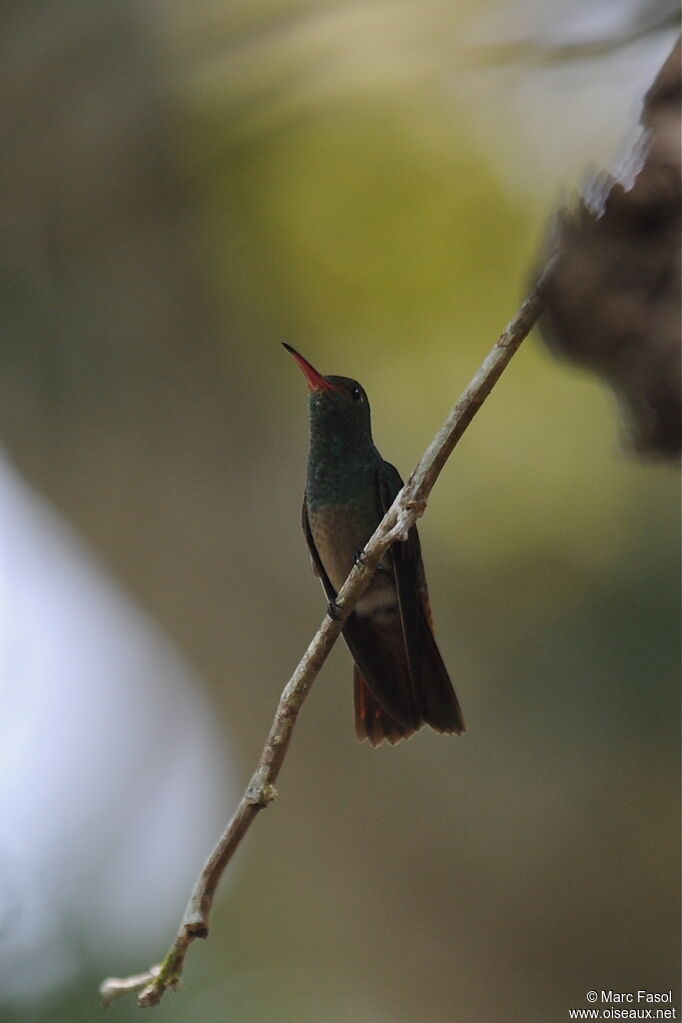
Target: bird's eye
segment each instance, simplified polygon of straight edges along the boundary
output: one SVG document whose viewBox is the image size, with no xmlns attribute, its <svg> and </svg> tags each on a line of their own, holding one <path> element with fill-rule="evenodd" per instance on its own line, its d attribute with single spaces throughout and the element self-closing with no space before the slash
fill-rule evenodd
<svg viewBox="0 0 682 1023">
<path fill-rule="evenodd" d="M 356 386 L 350 390 L 350 395 L 353 401 L 357 402 L 361 400 L 362 396 L 362 391 L 360 387 Z"/>
</svg>

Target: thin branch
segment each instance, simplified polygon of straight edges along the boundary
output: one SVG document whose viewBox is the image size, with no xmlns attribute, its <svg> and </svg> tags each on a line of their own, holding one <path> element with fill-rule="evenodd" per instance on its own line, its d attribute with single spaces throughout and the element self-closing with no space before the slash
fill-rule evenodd
<svg viewBox="0 0 682 1023">
<path fill-rule="evenodd" d="M 542 309 L 542 289 L 554 265 L 555 255 L 548 263 L 533 291 L 505 330 L 457 403 L 368 543 L 337 596 L 338 615 L 334 619 L 326 616 L 282 693 L 273 722 L 256 769 L 231 820 L 206 862 L 193 890 L 175 940 L 162 964 L 151 968 L 147 973 L 125 978 L 108 978 L 99 988 L 105 1006 L 124 993 L 141 989 L 137 1002 L 142 1008 L 157 1005 L 167 989 L 175 989 L 180 980 L 187 951 L 194 939 L 207 937 L 215 891 L 229 862 L 254 819 L 276 796 L 275 783 L 287 752 L 298 714 L 312 685 L 357 601 L 367 587 L 378 565 L 391 544 L 406 537 L 409 530 L 424 512 L 429 494 L 452 451 L 522 342 L 534 325 Z"/>
</svg>

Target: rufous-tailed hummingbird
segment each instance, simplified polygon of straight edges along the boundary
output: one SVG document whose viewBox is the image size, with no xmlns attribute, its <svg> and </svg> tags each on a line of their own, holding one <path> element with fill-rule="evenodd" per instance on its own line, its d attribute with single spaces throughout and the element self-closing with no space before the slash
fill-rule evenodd
<svg viewBox="0 0 682 1023">
<path fill-rule="evenodd" d="M 355 735 L 377 747 L 384 739 L 393 744 L 412 735 L 425 723 L 440 733 L 462 733 L 465 729 L 462 712 L 433 635 L 430 607 L 417 529 L 413 526 L 405 542 L 396 542 L 384 557 L 368 587 L 343 626 L 343 635 L 354 662 Z M 332 609 L 335 597 L 364 547 L 403 485 L 398 471 L 383 459 L 372 440 L 369 402 L 359 382 L 341 376 L 324 376 L 288 344 L 284 344 L 306 377 L 309 389 L 310 445 L 302 517 L 304 531 L 315 573 L 319 576 Z"/>
</svg>

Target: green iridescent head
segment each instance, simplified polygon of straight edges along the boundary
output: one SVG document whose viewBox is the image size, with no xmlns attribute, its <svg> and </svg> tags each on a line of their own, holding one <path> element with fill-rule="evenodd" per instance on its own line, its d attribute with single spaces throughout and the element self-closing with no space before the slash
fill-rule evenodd
<svg viewBox="0 0 682 1023">
<path fill-rule="evenodd" d="M 309 405 L 312 435 L 326 434 L 330 438 L 357 442 L 362 439 L 371 441 L 371 421 L 369 403 L 363 387 L 355 380 L 339 376 L 323 376 L 302 356 L 289 345 L 283 344 L 287 351 L 293 356 L 307 379 L 309 390 Z"/>
</svg>

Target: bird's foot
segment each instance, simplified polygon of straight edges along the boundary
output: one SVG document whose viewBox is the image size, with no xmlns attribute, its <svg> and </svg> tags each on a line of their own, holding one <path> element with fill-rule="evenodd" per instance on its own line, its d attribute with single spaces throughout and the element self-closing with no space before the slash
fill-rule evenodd
<svg viewBox="0 0 682 1023">
<path fill-rule="evenodd" d="M 335 600 L 330 600 L 327 605 L 327 615 L 334 621 L 338 621 L 341 617 L 341 610 L 339 606 Z"/>
<path fill-rule="evenodd" d="M 367 557 L 364 549 L 360 549 L 354 553 L 353 558 L 353 565 L 365 565 L 367 562 Z"/>
</svg>

